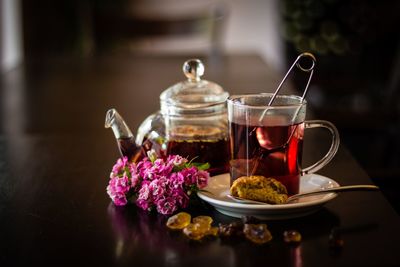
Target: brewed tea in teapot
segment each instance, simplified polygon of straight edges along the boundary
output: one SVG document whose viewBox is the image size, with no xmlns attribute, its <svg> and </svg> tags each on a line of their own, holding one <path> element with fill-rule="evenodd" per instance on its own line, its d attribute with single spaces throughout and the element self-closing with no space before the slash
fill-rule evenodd
<svg viewBox="0 0 400 267">
<path fill-rule="evenodd" d="M 134 161 L 138 161 L 146 156 L 146 152 L 153 149 L 161 158 L 172 154 L 176 154 L 199 163 L 210 163 L 209 171 L 211 175 L 221 174 L 227 172 L 229 168 L 229 148 L 226 103 L 228 95 L 219 85 L 200 78 L 204 73 L 204 66 L 200 60 L 193 59 L 185 62 L 183 66 L 183 71 L 187 79 L 168 88 L 160 96 L 160 110 L 146 118 L 139 128 L 135 139 L 125 122 L 115 109 L 107 111 L 105 127 L 112 128 L 119 145 L 120 153 Z"/>
</svg>

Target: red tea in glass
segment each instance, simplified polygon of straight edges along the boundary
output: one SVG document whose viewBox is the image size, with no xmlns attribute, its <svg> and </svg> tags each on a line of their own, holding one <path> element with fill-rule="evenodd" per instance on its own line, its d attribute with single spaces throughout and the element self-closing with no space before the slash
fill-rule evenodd
<svg viewBox="0 0 400 267">
<path fill-rule="evenodd" d="M 133 136 L 128 138 L 117 138 L 118 145 L 121 155 L 126 156 L 132 161 L 137 162 L 147 156 L 146 152 L 152 150 L 159 156 L 165 158 L 169 155 L 173 154 L 182 156 L 197 163 L 207 163 L 211 166 L 207 170 L 211 176 L 229 172 L 229 143 L 226 134 L 210 126 L 197 128 L 192 126 L 189 137 L 186 131 L 186 136 L 182 134 L 182 130 L 187 130 L 188 127 L 180 127 L 180 134 L 177 134 L 176 131 L 170 131 L 175 134 L 166 139 L 162 139 L 156 140 L 145 137 L 141 146 L 137 146 Z"/>
<path fill-rule="evenodd" d="M 226 131 L 222 131 L 221 128 L 209 125 L 185 125 L 181 126 L 175 126 L 169 131 L 169 135 L 166 141 L 166 154 L 176 154 L 198 163 L 209 163 L 210 167 L 208 170 L 212 176 L 215 175 L 225 173 L 229 171 L 229 144 Z"/>
<path fill-rule="evenodd" d="M 320 120 L 305 121 L 306 109 L 306 101 L 299 96 L 277 95 L 272 105 L 268 105 L 273 94 L 256 94 L 252 95 L 240 95 L 228 97 L 228 113 L 230 144 L 230 165 L 231 185 L 238 177 L 257 175 L 275 178 L 285 186 L 289 195 L 297 194 L 301 190 L 300 185 L 301 175 L 315 172 L 327 164 L 333 157 L 337 151 L 339 144 L 339 137 L 336 127 L 329 122 Z M 332 141 L 330 149 L 324 157 L 314 164 L 303 169 L 301 163 L 302 159 L 304 130 L 308 128 L 316 128 L 318 127 L 327 128 L 332 133 Z"/>
<path fill-rule="evenodd" d="M 304 127 L 304 123 L 285 126 L 255 126 L 230 123 L 230 134 L 232 157 L 230 170 L 232 181 L 242 176 L 259 175 L 267 177 L 273 177 L 285 185 L 289 193 L 292 194 L 299 192 L 299 182 L 301 167 L 303 137 Z"/>
<path fill-rule="evenodd" d="M 211 140 L 182 141 L 178 140 L 176 141 L 174 140 L 168 141 L 167 154 L 177 154 L 189 159 L 193 159 L 195 162 L 204 163 L 209 163 L 211 167 L 207 170 L 212 176 L 215 175 L 225 173 L 229 171 L 229 165 L 228 161 L 229 157 L 229 145 L 227 139 Z"/>
</svg>

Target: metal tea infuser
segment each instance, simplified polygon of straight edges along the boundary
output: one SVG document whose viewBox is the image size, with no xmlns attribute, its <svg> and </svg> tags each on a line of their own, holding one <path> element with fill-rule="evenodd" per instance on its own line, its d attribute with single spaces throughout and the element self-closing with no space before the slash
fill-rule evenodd
<svg viewBox="0 0 400 267">
<path fill-rule="evenodd" d="M 281 88 L 283 84 L 286 80 L 288 76 L 291 72 L 295 65 L 301 70 L 305 72 L 310 72 L 310 74 L 304 91 L 301 100 L 302 103 L 306 95 L 313 75 L 314 69 L 316 63 L 316 59 L 314 55 L 308 52 L 306 52 L 299 55 L 291 66 L 278 86 L 271 99 L 268 104 L 268 106 L 271 106 Z M 305 57 L 309 57 L 312 61 L 312 65 L 308 68 L 306 68 L 302 67 L 300 63 L 300 59 Z"/>
<path fill-rule="evenodd" d="M 259 119 L 260 126 L 264 118 L 269 109 L 268 107 L 271 107 L 278 94 L 290 73 L 291 73 L 295 65 L 301 70 L 305 72 L 309 72 L 310 74 L 308 78 L 307 83 L 302 96 L 300 100 L 300 105 L 296 110 L 291 120 L 292 124 L 294 122 L 301 108 L 303 102 L 307 93 L 314 71 L 316 63 L 316 59 L 314 55 L 308 52 L 304 52 L 298 56 L 289 69 L 278 86 L 268 103 L 266 108 L 261 115 Z M 272 153 L 285 147 L 288 145 L 297 128 L 297 124 L 292 130 L 289 136 L 287 141 L 281 146 L 276 147 L 269 150 L 269 153 Z M 259 155 L 257 156 L 257 160 L 250 174 L 253 175 L 257 169 L 259 164 L 259 160 L 263 157 L 263 153 L 260 151 L 258 151 Z M 308 68 L 301 65 L 299 61 L 303 58 L 310 58 L 312 62 L 311 66 Z"/>
<path fill-rule="evenodd" d="M 308 52 L 304 52 L 298 56 L 289 69 L 278 86 L 271 98 L 267 106 L 272 106 L 273 103 L 280 90 L 294 67 L 295 66 L 296 66 L 301 70 L 305 72 L 309 72 L 310 74 L 305 88 L 302 95 L 300 103 L 304 103 L 303 102 L 308 91 L 309 86 L 314 72 L 314 68 L 316 64 L 316 59 L 314 55 Z M 308 68 L 301 66 L 300 61 L 301 59 L 307 57 L 311 59 L 312 63 L 312 65 Z M 265 115 L 268 110 L 268 107 L 262 114 L 259 120 L 261 122 Z M 297 117 L 298 109 L 292 121 Z"/>
<path fill-rule="evenodd" d="M 308 78 L 308 80 L 302 96 L 300 100 L 300 104 L 293 116 L 291 121 L 294 122 L 301 108 L 301 104 L 302 104 L 308 91 L 309 86 L 314 72 L 314 68 L 316 64 L 316 59 L 314 55 L 308 52 L 303 52 L 305 53 L 300 54 L 293 63 L 285 75 L 272 96 L 268 104 L 266 109 L 264 110 L 259 119 L 260 125 L 262 121 L 269 108 L 268 107 L 272 106 L 272 105 L 284 83 L 294 67 L 295 66 L 296 66 L 301 70 L 305 72 L 309 72 L 310 74 Z M 308 68 L 301 66 L 300 61 L 301 59 L 307 57 L 311 59 L 312 63 L 312 65 Z M 297 127 L 297 125 L 292 131 L 285 145 L 287 145 L 291 139 Z"/>
</svg>

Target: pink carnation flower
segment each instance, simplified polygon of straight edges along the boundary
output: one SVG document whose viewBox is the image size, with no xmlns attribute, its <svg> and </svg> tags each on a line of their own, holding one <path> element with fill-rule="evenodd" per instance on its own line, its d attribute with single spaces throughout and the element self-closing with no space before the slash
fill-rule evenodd
<svg viewBox="0 0 400 267">
<path fill-rule="evenodd" d="M 114 166 L 113 165 L 112 173 L 116 176 L 122 173 L 127 165 L 128 165 L 128 158 L 126 157 L 121 157 L 123 158 L 119 158 Z"/>
<path fill-rule="evenodd" d="M 169 198 L 164 198 L 158 201 L 156 205 L 157 211 L 162 214 L 167 215 L 174 213 L 177 209 L 178 208 L 176 204 L 176 199 L 172 197 L 167 197 Z"/>
<path fill-rule="evenodd" d="M 191 167 L 183 170 L 181 172 L 185 179 L 185 185 L 189 186 L 194 184 L 195 186 L 197 183 L 196 175 L 198 171 L 196 167 Z"/>
<path fill-rule="evenodd" d="M 171 182 L 170 185 L 171 187 L 175 189 L 179 188 L 183 188 L 182 187 L 184 183 L 185 179 L 184 175 L 180 172 L 176 173 L 172 173 L 169 178 Z"/>
<path fill-rule="evenodd" d="M 172 163 L 175 166 L 180 166 L 186 163 L 187 163 L 187 159 L 182 157 L 178 155 L 169 155 L 167 159 L 167 161 Z"/>
<path fill-rule="evenodd" d="M 209 176 L 209 172 L 201 170 L 197 172 L 197 184 L 200 189 L 202 189 L 206 187 L 208 183 Z"/>
<path fill-rule="evenodd" d="M 136 164 L 129 162 L 126 157 L 118 159 L 112 170 L 107 188 L 107 193 L 115 204 L 120 206 L 128 204 L 128 200 L 134 200 L 137 206 L 144 210 L 149 210 L 153 209 L 162 214 L 171 214 L 181 208 L 185 208 L 189 205 L 190 195 L 194 192 L 207 186 L 209 173 L 189 164 L 187 159 L 177 155 L 170 155 L 166 159 L 151 157 L 145 158 Z"/>
<path fill-rule="evenodd" d="M 129 180 L 127 176 L 123 176 L 122 178 L 115 177 L 115 178 L 110 179 L 109 184 L 107 188 L 107 192 L 110 197 L 116 205 L 124 205 L 127 203 L 126 194 L 130 189 Z"/>
<path fill-rule="evenodd" d="M 127 200 L 125 195 L 121 194 L 119 194 L 114 196 L 113 195 L 112 199 L 115 204 L 115 205 L 119 206 L 123 206 L 127 204 Z"/>
</svg>

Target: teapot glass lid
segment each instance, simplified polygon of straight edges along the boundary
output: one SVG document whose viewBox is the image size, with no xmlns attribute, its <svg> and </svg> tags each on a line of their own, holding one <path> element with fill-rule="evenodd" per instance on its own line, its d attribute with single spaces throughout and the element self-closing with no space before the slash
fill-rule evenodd
<svg viewBox="0 0 400 267">
<path fill-rule="evenodd" d="M 183 71 L 187 79 L 172 86 L 167 89 L 160 95 L 161 109 L 163 111 L 170 110 L 172 107 L 180 109 L 196 110 L 221 105 L 225 105 L 225 102 L 229 94 L 223 90 L 221 86 L 215 83 L 206 80 L 202 80 L 201 77 L 204 73 L 204 64 L 198 59 L 189 59 L 183 65 Z"/>
</svg>

